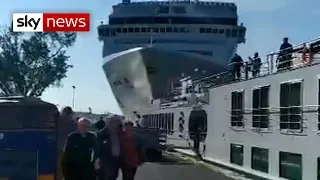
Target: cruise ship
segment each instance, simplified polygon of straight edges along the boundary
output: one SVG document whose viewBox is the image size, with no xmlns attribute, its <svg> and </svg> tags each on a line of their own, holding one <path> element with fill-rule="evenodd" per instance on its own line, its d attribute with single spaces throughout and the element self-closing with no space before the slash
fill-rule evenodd
<svg viewBox="0 0 320 180">
<path fill-rule="evenodd" d="M 124 115 L 130 119 L 135 118 L 155 107 L 158 103 L 154 102 L 161 97 L 166 96 L 167 100 L 173 98 L 176 92 L 174 90 L 182 77 L 190 77 L 199 78 L 227 70 L 231 58 L 237 50 L 238 44 L 245 43 L 246 28 L 238 21 L 237 6 L 233 3 L 219 2 L 182 0 L 176 1 L 138 1 L 123 0 L 122 2 L 112 7 L 112 12 L 109 17 L 109 23 L 102 22 L 98 27 L 99 40 L 103 42 L 103 69 L 108 80 L 114 95 Z M 171 91 L 173 94 L 166 93 Z"/>
</svg>

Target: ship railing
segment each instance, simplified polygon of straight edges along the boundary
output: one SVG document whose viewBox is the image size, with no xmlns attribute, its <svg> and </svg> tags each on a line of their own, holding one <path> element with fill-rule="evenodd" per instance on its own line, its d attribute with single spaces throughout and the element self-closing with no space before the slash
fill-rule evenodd
<svg viewBox="0 0 320 180">
<path fill-rule="evenodd" d="M 272 52 L 266 55 L 266 59 L 262 59 L 259 75 L 255 76 L 252 75 L 251 70 L 249 70 L 244 66 L 241 72 L 241 78 L 236 81 L 232 75 L 231 70 L 234 64 L 232 63 L 229 64 L 229 71 L 219 73 L 211 75 L 201 79 L 197 79 L 193 80 L 194 88 L 198 83 L 204 88 L 210 88 L 236 82 L 248 80 L 279 73 L 279 72 L 290 71 L 295 69 L 302 68 L 318 64 L 320 63 L 320 36 L 307 42 L 302 43 L 294 46 L 290 53 L 284 54 L 282 53 L 286 50 Z M 307 54 L 311 60 L 307 62 L 304 62 L 303 59 L 305 48 L 307 48 L 311 52 Z M 287 60 L 283 61 L 278 61 L 284 57 L 291 57 Z M 292 65 L 288 68 L 283 65 L 290 63 Z"/>
<path fill-rule="evenodd" d="M 317 124 L 317 130 L 313 130 L 320 134 L 320 105 L 305 105 L 303 106 L 274 107 L 259 108 L 255 109 L 235 109 L 230 111 L 230 128 L 234 130 L 244 130 L 248 128 L 255 131 L 262 132 L 272 132 L 273 127 L 276 127 L 276 130 L 280 130 L 281 133 L 288 134 L 305 134 L 309 124 Z M 316 122 L 313 121 L 316 119 Z"/>
</svg>

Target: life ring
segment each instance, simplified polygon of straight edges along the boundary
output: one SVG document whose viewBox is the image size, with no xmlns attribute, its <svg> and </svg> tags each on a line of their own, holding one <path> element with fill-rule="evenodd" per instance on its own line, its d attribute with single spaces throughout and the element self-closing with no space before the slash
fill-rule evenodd
<svg viewBox="0 0 320 180">
<path fill-rule="evenodd" d="M 305 64 L 310 64 L 312 60 L 310 51 L 306 46 L 302 51 L 302 63 Z"/>
</svg>

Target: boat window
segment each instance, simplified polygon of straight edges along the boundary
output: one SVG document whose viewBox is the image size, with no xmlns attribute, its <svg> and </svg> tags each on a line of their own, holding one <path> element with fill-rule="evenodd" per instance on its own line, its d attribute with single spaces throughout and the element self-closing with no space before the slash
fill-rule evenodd
<svg viewBox="0 0 320 180">
<path fill-rule="evenodd" d="M 163 129 L 163 126 L 164 114 L 161 113 L 160 116 L 159 125 L 160 129 Z"/>
<path fill-rule="evenodd" d="M 260 148 L 256 147 L 252 147 L 251 150 L 251 165 L 252 169 L 267 173 L 268 173 L 269 162 L 268 149 Z"/>
<path fill-rule="evenodd" d="M 234 29 L 232 31 L 232 37 L 237 37 L 237 31 L 238 30 Z"/>
<path fill-rule="evenodd" d="M 154 115 L 152 113 L 151 118 L 151 127 L 154 127 Z"/>
<path fill-rule="evenodd" d="M 226 36 L 229 37 L 231 36 L 231 30 L 230 29 L 226 29 Z"/>
<path fill-rule="evenodd" d="M 280 91 L 280 129 L 297 129 L 295 130 L 301 129 L 302 117 L 301 112 L 302 114 L 301 101 L 301 95 L 302 91 L 301 86 L 301 82 L 288 82 L 290 83 L 285 83 L 281 84 Z"/>
<path fill-rule="evenodd" d="M 178 28 L 174 28 L 173 30 L 176 34 L 177 32 L 178 34 L 179 30 Z"/>
<path fill-rule="evenodd" d="M 164 127 L 167 131 L 168 129 L 168 122 L 170 117 L 169 113 L 166 113 L 165 116 Z"/>
<path fill-rule="evenodd" d="M 133 32 L 133 28 L 128 28 L 128 32 L 131 33 Z"/>
<path fill-rule="evenodd" d="M 172 32 L 172 27 L 167 27 L 166 30 L 166 32 Z"/>
<path fill-rule="evenodd" d="M 159 32 L 159 28 L 153 28 L 153 32 Z"/>
<path fill-rule="evenodd" d="M 206 33 L 211 33 L 212 31 L 212 29 L 210 28 L 206 28 Z"/>
<path fill-rule="evenodd" d="M 135 32 L 139 33 L 140 32 L 140 28 L 135 28 L 134 31 Z"/>
<path fill-rule="evenodd" d="M 166 114 L 164 112 L 162 120 L 162 129 L 164 129 L 165 131 L 166 127 L 165 123 L 166 121 Z"/>
<path fill-rule="evenodd" d="M 230 163 L 236 164 L 242 166 L 243 164 L 243 145 L 235 144 L 231 144 L 230 149 Z"/>
<path fill-rule="evenodd" d="M 155 117 L 155 128 L 159 128 L 159 114 L 156 114 Z"/>
<path fill-rule="evenodd" d="M 105 32 L 103 28 L 98 28 L 98 35 L 101 36 L 105 36 Z"/>
<path fill-rule="evenodd" d="M 141 123 L 143 127 L 148 127 L 147 120 L 148 115 L 143 115 L 142 118 L 142 122 Z"/>
<path fill-rule="evenodd" d="M 109 36 L 110 34 L 110 30 L 107 28 L 105 28 L 104 31 L 105 36 Z"/>
<path fill-rule="evenodd" d="M 270 86 L 265 86 L 253 90 L 252 97 L 252 126 L 256 128 L 268 128 L 269 126 L 269 92 Z"/>
<path fill-rule="evenodd" d="M 185 13 L 186 13 L 185 7 L 183 6 L 175 6 L 177 7 L 173 7 L 173 12 L 176 13 L 180 14 Z"/>
<path fill-rule="evenodd" d="M 141 32 L 147 32 L 147 28 L 141 28 Z"/>
<path fill-rule="evenodd" d="M 112 36 L 116 36 L 116 32 L 115 29 L 111 29 L 110 32 L 111 37 Z"/>
<path fill-rule="evenodd" d="M 121 28 L 116 28 L 116 32 L 119 33 L 121 33 Z"/>
<path fill-rule="evenodd" d="M 126 78 L 124 78 L 124 81 L 127 83 L 129 83 L 129 80 Z"/>
<path fill-rule="evenodd" d="M 164 32 L 163 33 L 165 32 L 165 28 L 160 28 L 160 32 Z"/>
<path fill-rule="evenodd" d="M 158 124 L 157 127 L 158 128 L 160 129 L 161 127 L 161 116 L 162 115 L 158 114 L 158 118 L 157 123 Z"/>
<path fill-rule="evenodd" d="M 169 13 L 169 6 L 159 6 L 156 11 L 158 11 L 156 12 L 160 14 L 165 13 Z"/>
<path fill-rule="evenodd" d="M 215 34 L 218 33 L 218 29 L 213 29 L 212 32 L 213 33 Z"/>
<path fill-rule="evenodd" d="M 128 31 L 128 29 L 127 28 L 123 28 L 122 32 L 125 33 L 129 32 Z"/>
<path fill-rule="evenodd" d="M 232 92 L 231 97 L 231 126 L 243 127 L 242 126 L 244 125 L 243 120 L 243 111 L 244 101 L 243 97 L 244 93 L 243 91 L 238 91 L 236 92 Z"/>
<path fill-rule="evenodd" d="M 238 21 L 237 18 L 219 17 L 183 17 L 171 16 L 161 17 L 152 16 L 148 17 L 142 17 L 122 18 L 110 18 L 109 21 L 109 25 L 130 24 L 179 24 L 211 24 L 232 25 L 237 25 Z"/>
<path fill-rule="evenodd" d="M 179 27 L 179 31 L 185 33 L 183 32 L 187 32 L 186 28 L 181 27 L 180 29 Z"/>
<path fill-rule="evenodd" d="M 244 32 L 245 30 L 244 29 L 240 29 L 239 31 L 239 35 L 238 33 L 239 37 L 244 37 Z"/>
<path fill-rule="evenodd" d="M 320 78 L 318 81 L 318 110 L 317 108 L 318 114 L 318 130 L 320 130 Z"/>
<path fill-rule="evenodd" d="M 301 180 L 302 180 L 302 156 L 303 155 L 299 154 L 284 152 L 280 152 L 279 155 L 280 155 L 279 166 L 280 173 L 280 177 L 288 179 Z"/>
<path fill-rule="evenodd" d="M 205 33 L 205 28 L 200 28 L 199 32 L 201 33 Z"/>
<path fill-rule="evenodd" d="M 223 29 L 219 29 L 219 34 L 224 34 L 225 32 L 225 30 Z"/>
</svg>

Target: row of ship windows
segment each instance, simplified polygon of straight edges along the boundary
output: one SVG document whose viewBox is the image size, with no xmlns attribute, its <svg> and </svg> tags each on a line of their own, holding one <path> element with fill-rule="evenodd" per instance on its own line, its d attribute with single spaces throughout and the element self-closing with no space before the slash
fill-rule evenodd
<svg viewBox="0 0 320 180">
<path fill-rule="evenodd" d="M 142 122 L 144 127 L 157 128 L 164 130 L 166 130 L 172 132 L 174 131 L 174 113 L 162 113 L 158 114 L 155 114 L 143 115 L 143 120 Z"/>
<path fill-rule="evenodd" d="M 155 17 L 153 16 L 149 16 L 151 17 L 146 17 L 116 18 L 109 18 L 109 25 L 120 25 L 141 24 L 199 24 L 209 24 L 214 25 L 212 24 L 223 25 L 227 25 L 236 26 L 238 23 L 238 19 L 236 18 L 222 17 L 175 17 L 159 16 Z"/>
<path fill-rule="evenodd" d="M 201 1 L 187 1 L 183 0 L 169 1 L 146 1 L 130 2 L 129 0 L 125 0 L 123 4 L 188 4 L 186 5 L 195 4 L 204 5 L 221 6 L 226 6 L 235 7 L 237 6 L 233 3 L 223 2 L 219 2 Z"/>
<path fill-rule="evenodd" d="M 293 153 L 280 151 L 279 154 L 279 177 L 288 179 L 301 180 L 302 180 L 302 155 L 300 154 Z M 266 173 L 269 173 L 269 150 L 267 149 L 255 147 L 251 147 L 251 168 L 258 171 Z M 243 166 L 244 160 L 243 162 L 244 156 L 244 146 L 239 144 L 231 144 L 230 149 L 230 163 L 235 164 L 241 166 Z M 318 158 L 317 180 L 320 180 L 320 159 Z"/>
<path fill-rule="evenodd" d="M 294 82 L 282 83 L 280 86 L 280 129 L 302 130 L 303 121 L 302 116 L 303 111 L 302 102 L 303 93 L 302 89 L 302 81 L 292 81 Z M 270 86 L 265 86 L 263 87 L 257 88 L 252 91 L 252 127 L 259 128 L 270 128 L 269 119 L 269 114 L 270 116 L 269 107 L 269 94 Z M 244 118 L 245 113 L 244 102 L 244 91 L 243 90 L 239 91 L 231 92 L 231 126 L 241 127 L 245 127 Z M 318 107 L 316 111 L 318 112 L 318 130 L 320 130 L 320 80 L 318 80 Z"/>
<path fill-rule="evenodd" d="M 142 28 L 137 27 L 135 28 L 98 28 L 98 32 L 99 36 L 115 36 L 119 33 L 145 33 L 149 32 L 160 33 L 158 32 L 165 33 L 185 33 L 189 32 L 187 28 L 181 27 L 180 28 L 176 27 L 151 28 L 141 27 Z M 228 37 L 243 37 L 245 32 L 244 29 L 227 29 L 207 28 L 199 28 L 199 33 L 218 34 L 224 34 Z"/>
</svg>

